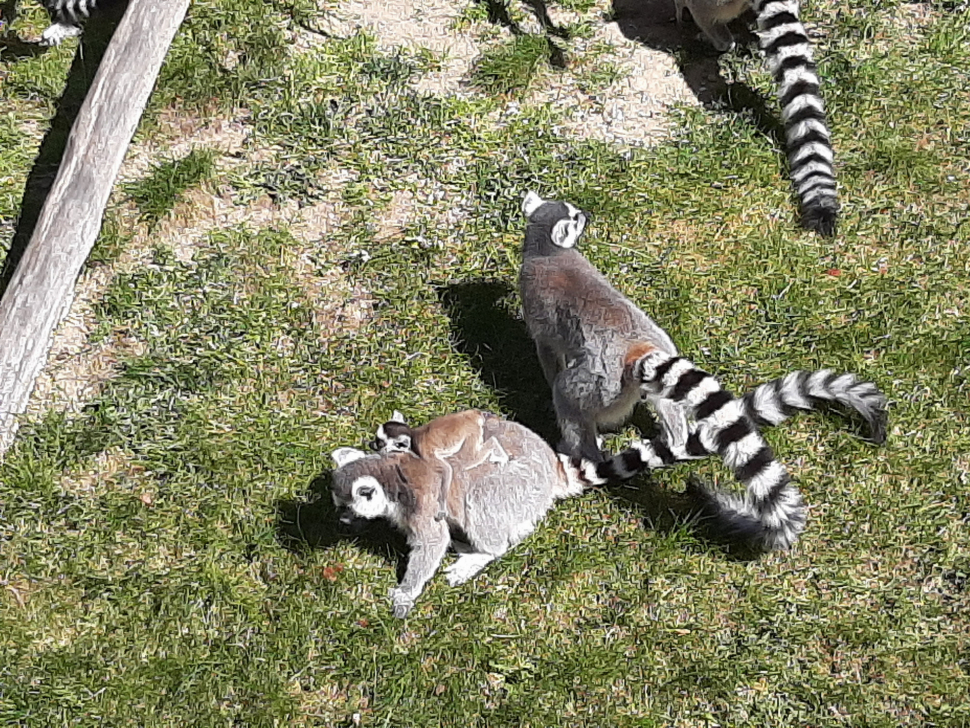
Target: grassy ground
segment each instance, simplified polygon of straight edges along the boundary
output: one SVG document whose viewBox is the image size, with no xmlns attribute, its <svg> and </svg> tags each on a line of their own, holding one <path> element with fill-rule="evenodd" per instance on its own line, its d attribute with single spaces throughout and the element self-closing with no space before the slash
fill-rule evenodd
<svg viewBox="0 0 970 728">
<path fill-rule="evenodd" d="M 845 217 L 834 242 L 798 231 L 783 161 L 769 122 L 776 110 L 768 76 L 756 53 L 720 58 L 720 73 L 732 98 L 762 99 L 764 109 L 682 110 L 671 141 L 639 151 L 560 134 L 560 108 L 530 103 L 531 90 L 563 73 L 608 91 L 619 70 L 570 53 L 572 39 L 514 38 L 475 4 L 464 14 L 463 31 L 486 35 L 491 48 L 473 68 L 473 93 L 445 99 L 414 91 L 414 83 L 440 66 L 433 53 L 382 50 L 364 33 L 327 38 L 310 33 L 321 13 L 303 1 L 198 0 L 173 48 L 83 283 L 101 276 L 106 286 L 90 299 L 88 351 L 114 352 L 115 372 L 80 406 L 57 405 L 31 416 L 0 468 L 0 722 L 4 725 L 221 726 L 328 725 L 957 726 L 970 724 L 970 399 L 970 226 L 970 25 L 965 6 L 868 1 L 857 6 L 809 3 L 839 163 Z M 565 198 L 594 212 L 585 250 L 616 284 L 658 318 L 691 357 L 739 391 L 793 368 L 829 366 L 858 372 L 879 383 L 893 400 L 889 443 L 883 450 L 867 445 L 839 417 L 804 416 L 769 435 L 812 505 L 808 530 L 794 552 L 745 563 L 700 540 L 671 513 L 689 470 L 730 482 L 717 462 L 681 466 L 627 488 L 564 502 L 529 540 L 462 588 L 433 580 L 406 623 L 391 619 L 386 594 L 405 554 L 401 539 L 377 528 L 356 541 L 338 538 L 326 500 L 316 501 L 334 447 L 359 443 L 396 407 L 418 422 L 471 405 L 500 411 L 553 436 L 547 393 L 518 315 L 514 284 L 523 225 L 517 206 L 527 188 Z M 76 41 L 42 55 L 0 54 L 0 245 L 12 242 L 23 190 L 72 65 Z M 211 117 L 242 133 L 229 150 L 197 131 Z M 574 38 L 603 17 L 604 3 L 575 2 Z M 27 3 L 15 31 L 39 34 L 44 18 Z M 690 52 L 674 49 L 686 69 Z"/>
</svg>

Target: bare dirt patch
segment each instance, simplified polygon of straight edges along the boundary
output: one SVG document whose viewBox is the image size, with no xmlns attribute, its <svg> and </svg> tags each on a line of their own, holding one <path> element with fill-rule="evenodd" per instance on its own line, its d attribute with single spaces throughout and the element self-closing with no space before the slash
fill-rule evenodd
<svg viewBox="0 0 970 728">
<path fill-rule="evenodd" d="M 214 185 L 188 190 L 173 210 L 150 229 L 139 220 L 138 212 L 117 190 L 112 203 L 124 233 L 132 236 L 125 250 L 114 265 L 87 267 L 80 276 L 69 311 L 53 336 L 48 362 L 37 381 L 26 412 L 32 418 L 49 411 L 78 412 L 100 394 L 104 385 L 118 373 L 121 361 L 144 352 L 144 346 L 121 329 L 96 344 L 90 342 L 96 323 L 94 308 L 116 273 L 133 271 L 147 264 L 155 246 L 170 249 L 178 260 L 188 263 L 212 231 L 246 226 L 255 230 L 274 225 L 294 225 L 294 234 L 318 238 L 339 224 L 342 212 L 335 201 L 302 210 L 294 203 L 278 207 L 265 195 L 244 206 L 235 203 L 228 189 Z M 149 172 L 153 164 L 186 156 L 194 147 L 205 146 L 227 154 L 217 162 L 217 169 L 247 163 L 243 150 L 249 133 L 240 120 L 214 119 L 205 122 L 170 111 L 163 114 L 160 135 L 146 142 L 133 145 L 118 177 L 122 183 L 137 180 Z M 335 273 L 316 287 L 321 303 L 327 296 L 361 301 L 366 298 L 363 292 L 342 289 Z M 369 308 L 356 304 L 353 314 L 341 318 L 359 322 Z M 325 311 L 329 304 L 320 303 Z"/>
<path fill-rule="evenodd" d="M 604 22 L 611 9 L 610 3 L 602 1 L 582 16 L 553 7 L 548 10 L 556 28 L 581 19 L 590 20 L 591 36 L 569 40 L 567 68 L 561 72 L 544 74 L 525 103 L 557 106 L 568 113 L 568 120 L 560 130 L 576 137 L 635 145 L 650 143 L 667 134 L 666 116 L 672 104 L 697 103 L 670 54 L 624 37 L 616 22 Z M 416 84 L 417 91 L 443 96 L 475 94 L 470 82 L 473 63 L 498 37 L 512 38 L 512 30 L 481 22 L 468 22 L 463 19 L 469 3 L 440 0 L 392 0 L 382 3 L 352 0 L 327 13 L 325 27 L 332 33 L 346 36 L 362 28 L 377 37 L 381 49 L 431 50 L 441 61 L 441 69 L 424 75 Z M 611 63 L 619 76 L 612 84 L 591 90 L 578 72 L 575 61 L 596 53 L 599 63 Z M 521 29 L 540 33 L 538 25 L 530 16 Z"/>
</svg>

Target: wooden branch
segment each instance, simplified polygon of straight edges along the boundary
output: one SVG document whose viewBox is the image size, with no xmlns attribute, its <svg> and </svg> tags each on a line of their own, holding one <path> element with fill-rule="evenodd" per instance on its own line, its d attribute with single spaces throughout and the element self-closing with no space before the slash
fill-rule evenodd
<svg viewBox="0 0 970 728">
<path fill-rule="evenodd" d="M 47 359 L 52 333 L 69 309 L 74 297 L 74 286 L 100 230 L 103 213 L 119 169 L 171 43 L 191 0 L 132 0 L 112 37 L 68 139 L 58 174 L 41 211 L 32 236 L 0 302 L 0 459 L 12 442 L 34 384 Z"/>
</svg>

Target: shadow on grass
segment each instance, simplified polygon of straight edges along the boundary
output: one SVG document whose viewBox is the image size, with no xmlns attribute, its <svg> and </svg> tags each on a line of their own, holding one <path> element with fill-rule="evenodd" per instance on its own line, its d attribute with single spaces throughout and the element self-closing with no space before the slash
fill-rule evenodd
<svg viewBox="0 0 970 728">
<path fill-rule="evenodd" d="M 685 20 L 683 32 L 677 27 L 673 0 L 613 0 L 613 19 L 624 36 L 653 49 L 669 53 L 676 61 L 679 69 L 690 89 L 705 108 L 715 110 L 726 110 L 749 115 L 760 132 L 770 138 L 782 150 L 785 146 L 784 129 L 772 102 L 746 84 L 738 82 L 728 82 L 720 72 L 717 53 L 707 42 L 693 37 L 701 32 L 689 19 Z M 751 47 L 757 40 L 751 29 L 753 15 L 746 13 L 730 25 L 737 44 L 733 53 L 752 53 Z"/>
<path fill-rule="evenodd" d="M 548 13 L 547 5 L 541 0 L 525 0 L 525 4 L 529 6 L 546 35 L 548 50 L 548 61 L 554 68 L 565 69 L 567 65 L 564 51 L 553 39 L 553 37 L 568 41 L 570 35 L 568 31 L 555 25 Z M 521 36 L 527 34 L 509 14 L 507 4 L 502 0 L 474 0 L 486 8 L 489 22 L 506 28 L 515 36 Z"/>
<path fill-rule="evenodd" d="M 749 548 L 727 541 L 707 522 L 702 514 L 702 505 L 688 489 L 677 491 L 658 485 L 646 473 L 624 484 L 608 486 L 604 491 L 613 499 L 634 510 L 638 514 L 645 529 L 662 534 L 682 533 L 688 538 L 677 547 L 692 553 L 718 554 L 728 561 L 749 561 L 758 559 L 760 554 Z M 682 480 L 685 484 L 696 477 L 683 470 Z"/>
<path fill-rule="evenodd" d="M 97 18 L 86 25 L 66 81 L 64 92 L 56 103 L 56 110 L 49 129 L 41 143 L 37 157 L 27 179 L 20 207 L 20 212 L 10 248 L 0 270 L 0 297 L 4 293 L 16 268 L 20 261 L 32 236 L 42 209 L 58 172 L 69 134 L 82 104 L 89 90 L 114 31 L 127 6 L 127 0 L 119 0 L 98 14 Z M 41 54 L 47 49 L 13 38 L 0 41 L 0 59 L 23 58 Z M 34 52 L 28 49 L 34 45 Z"/>
<path fill-rule="evenodd" d="M 299 554 L 307 548 L 327 550 L 344 541 L 351 541 L 363 549 L 396 565 L 396 575 L 398 582 L 402 579 L 406 568 L 409 549 L 405 537 L 382 518 L 372 521 L 359 520 L 351 528 L 339 523 L 336 510 L 330 498 L 331 471 L 326 471 L 314 478 L 309 485 L 307 494 L 305 498 L 280 500 L 275 504 L 277 541 L 287 550 Z"/>
<path fill-rule="evenodd" d="M 15 37 L 12 36 L 4 38 L 0 38 L 0 62 L 11 62 L 43 55 L 48 49 L 47 47 L 34 43 L 27 42 Z"/>
<path fill-rule="evenodd" d="M 508 28 L 515 36 L 525 33 L 509 13 L 507 5 L 503 0 L 474 0 L 486 8 L 489 22 Z M 548 34 L 567 40 L 570 36 L 568 31 L 555 25 L 549 15 L 546 3 L 542 0 L 524 0 L 525 4 L 530 8 L 544 31 Z"/>
<path fill-rule="evenodd" d="M 506 282 L 483 279 L 444 286 L 438 290 L 438 296 L 451 321 L 451 339 L 456 349 L 469 358 L 484 383 L 496 392 L 509 416 L 537 433 L 549 442 L 557 442 L 558 434 L 548 386 L 537 359 L 534 345 L 522 320 L 509 312 L 507 302 L 514 294 L 514 289 Z"/>
</svg>

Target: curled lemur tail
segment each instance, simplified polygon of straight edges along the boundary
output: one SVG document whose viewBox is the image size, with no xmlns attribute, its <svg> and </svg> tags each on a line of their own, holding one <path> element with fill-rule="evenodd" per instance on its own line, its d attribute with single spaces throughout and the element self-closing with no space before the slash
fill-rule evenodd
<svg viewBox="0 0 970 728">
<path fill-rule="evenodd" d="M 692 488 L 704 504 L 704 511 L 720 536 L 739 542 L 753 549 L 766 551 L 790 548 L 804 528 L 806 518 L 805 507 L 784 466 L 778 462 L 747 412 L 744 402 L 722 388 L 716 379 L 685 359 L 654 350 L 637 361 L 634 371 L 645 389 L 687 406 L 697 425 L 695 440 L 706 452 L 717 452 L 747 489 L 744 497 L 711 491 L 696 482 Z"/>
<path fill-rule="evenodd" d="M 812 372 L 802 370 L 792 372 L 783 377 L 761 385 L 741 398 L 745 413 L 758 425 L 779 425 L 798 410 L 813 410 L 819 401 L 833 402 L 855 410 L 866 420 L 870 428 L 870 440 L 877 444 L 885 443 L 887 426 L 887 399 L 873 382 L 863 381 L 851 373 L 838 374 L 830 370 L 825 369 Z M 713 453 L 701 441 L 697 431 L 689 433 L 686 449 L 689 456 L 697 457 Z"/>
<path fill-rule="evenodd" d="M 785 128 L 791 179 L 799 198 L 804 226 L 827 236 L 834 235 L 839 209 L 833 163 L 834 157 L 809 38 L 798 16 L 798 0 L 758 0 L 755 5 L 761 46 L 777 85 Z"/>
</svg>

